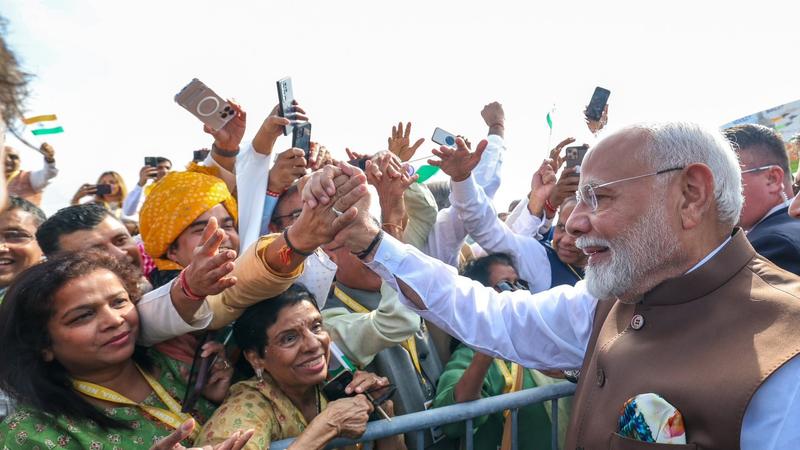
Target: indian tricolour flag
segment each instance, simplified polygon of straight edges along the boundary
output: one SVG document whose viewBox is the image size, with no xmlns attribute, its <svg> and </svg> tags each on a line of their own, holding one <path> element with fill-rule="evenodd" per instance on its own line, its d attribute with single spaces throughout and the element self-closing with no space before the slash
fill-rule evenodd
<svg viewBox="0 0 800 450">
<path fill-rule="evenodd" d="M 31 127 L 31 131 L 34 136 L 56 134 L 65 132 L 64 131 L 63 127 L 58 124 L 56 114 L 51 114 L 47 115 L 41 115 L 23 119 L 25 124 Z"/>
</svg>

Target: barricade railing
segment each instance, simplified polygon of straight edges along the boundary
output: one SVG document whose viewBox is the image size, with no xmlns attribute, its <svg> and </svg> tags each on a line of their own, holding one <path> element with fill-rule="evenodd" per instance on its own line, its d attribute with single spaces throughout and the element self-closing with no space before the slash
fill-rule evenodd
<svg viewBox="0 0 800 450">
<path fill-rule="evenodd" d="M 422 449 L 425 435 L 431 428 L 466 420 L 466 450 L 473 450 L 473 418 L 506 410 L 511 410 L 513 443 L 511 448 L 517 450 L 518 412 L 519 408 L 538 403 L 550 401 L 552 406 L 551 419 L 552 426 L 551 431 L 552 449 L 558 449 L 558 398 L 574 395 L 576 385 L 567 381 L 555 384 L 544 386 L 477 400 L 394 417 L 391 421 L 383 420 L 369 422 L 366 431 L 358 440 L 336 439 L 325 448 L 341 447 L 360 442 L 368 443 L 364 448 L 371 448 L 369 443 L 378 439 L 399 434 L 413 434 L 418 448 Z M 284 450 L 295 440 L 287 439 L 271 443 L 270 450 Z"/>
</svg>

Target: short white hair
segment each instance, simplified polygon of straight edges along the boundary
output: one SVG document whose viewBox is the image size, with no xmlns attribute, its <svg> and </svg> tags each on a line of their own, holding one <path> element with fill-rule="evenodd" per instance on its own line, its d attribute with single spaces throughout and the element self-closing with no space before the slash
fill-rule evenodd
<svg viewBox="0 0 800 450">
<path fill-rule="evenodd" d="M 654 170 L 661 170 L 677 167 L 685 167 L 691 164 L 702 163 L 709 167 L 713 175 L 714 193 L 718 215 L 718 221 L 722 224 L 733 226 L 739 222 L 744 199 L 742 189 L 741 169 L 737 155 L 730 143 L 719 130 L 688 122 L 669 122 L 654 124 L 635 124 L 626 129 L 643 131 L 648 136 L 648 148 L 643 160 L 650 163 Z"/>
</svg>

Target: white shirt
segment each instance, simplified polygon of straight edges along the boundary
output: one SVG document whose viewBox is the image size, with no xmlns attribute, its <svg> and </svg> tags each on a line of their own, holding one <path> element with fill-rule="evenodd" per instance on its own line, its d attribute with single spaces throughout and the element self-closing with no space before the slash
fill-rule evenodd
<svg viewBox="0 0 800 450">
<path fill-rule="evenodd" d="M 46 162 L 45 160 L 43 169 L 31 172 L 29 180 L 32 188 L 35 192 L 41 192 L 49 183 L 52 178 L 56 177 L 59 172 L 55 165 L 55 162 L 51 163 Z"/>
<path fill-rule="evenodd" d="M 255 151 L 251 142 L 240 146 L 241 150 L 235 161 L 235 173 L 229 172 L 214 161 L 210 153 L 203 165 L 219 168 L 219 177 L 223 179 L 231 192 L 236 191 L 238 210 L 238 232 L 240 240 L 240 248 L 245 249 L 259 239 L 260 233 L 262 214 L 268 183 L 270 165 L 273 155 L 263 155 Z"/>
<path fill-rule="evenodd" d="M 529 283 L 531 292 L 539 292 L 551 287 L 551 270 L 546 250 L 538 240 L 529 235 L 518 234 L 513 231 L 501 220 L 497 216 L 491 202 L 484 193 L 480 186 L 476 184 L 472 176 L 461 182 L 451 182 L 451 200 L 452 206 L 457 212 L 466 231 L 482 249 L 489 253 L 506 253 L 512 257 L 521 278 Z"/>
<path fill-rule="evenodd" d="M 378 248 L 374 260 L 366 264 L 401 293 L 396 281 L 400 279 L 419 295 L 425 304 L 426 310 L 420 310 L 400 293 L 399 299 L 425 319 L 434 323 L 467 345 L 490 355 L 520 363 L 523 367 L 569 369 L 581 366 L 588 346 L 597 302 L 587 291 L 585 281 L 580 281 L 574 286 L 563 285 L 538 293 L 520 291 L 499 293 L 472 280 L 458 276 L 452 267 L 426 256 L 412 247 L 385 236 Z M 740 436 L 742 450 L 800 448 L 800 366 L 800 358 L 795 357 L 773 373 L 754 394 L 745 412 Z"/>
<path fill-rule="evenodd" d="M 451 207 L 439 210 L 436 221 L 429 234 L 425 249 L 425 253 L 455 267 L 458 266 L 458 256 L 461 248 L 464 244 L 467 233 L 456 212 Z M 475 179 L 479 185 L 483 187 L 486 195 L 492 200 L 500 184 L 500 176 L 503 160 L 503 153 L 505 149 L 503 138 L 497 135 L 489 135 L 487 139 L 488 143 L 479 163 L 473 172 Z"/>
<path fill-rule="evenodd" d="M 143 188 L 137 182 L 132 190 L 128 193 L 123 202 L 122 208 L 123 210 L 123 214 L 127 216 L 135 216 L 138 212 L 143 202 Z"/>
<path fill-rule="evenodd" d="M 528 208 L 529 200 L 526 196 L 517 205 L 508 216 L 505 222 L 508 227 L 516 233 L 528 236 L 532 236 L 538 240 L 542 240 L 544 236 L 549 230 L 552 224 L 550 219 L 547 218 L 544 209 L 542 212 L 542 216 L 538 217 L 531 214 Z"/>
<path fill-rule="evenodd" d="M 213 315 L 206 301 L 202 300 L 203 304 L 195 314 L 195 321 L 190 324 L 185 322 L 179 315 L 172 302 L 170 291 L 174 281 L 146 293 L 136 304 L 140 322 L 140 335 L 137 343 L 144 346 L 151 346 L 180 335 L 203 330 L 211 323 Z"/>
</svg>

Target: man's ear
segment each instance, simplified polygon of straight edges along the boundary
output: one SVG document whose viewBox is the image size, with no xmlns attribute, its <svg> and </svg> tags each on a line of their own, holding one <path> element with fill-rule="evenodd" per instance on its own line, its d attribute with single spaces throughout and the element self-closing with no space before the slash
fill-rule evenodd
<svg viewBox="0 0 800 450">
<path fill-rule="evenodd" d="M 53 351 L 49 348 L 41 350 L 41 354 L 44 361 L 47 362 L 52 362 L 54 359 L 54 355 Z"/>
<path fill-rule="evenodd" d="M 684 169 L 681 184 L 680 216 L 683 229 L 692 229 L 699 225 L 703 220 L 703 216 L 709 211 L 714 200 L 714 178 L 710 169 L 706 164 L 690 164 Z"/>
<path fill-rule="evenodd" d="M 278 233 L 282 231 L 275 223 L 271 222 L 270 222 L 268 226 L 270 233 Z"/>
<path fill-rule="evenodd" d="M 167 259 L 177 263 L 178 262 L 177 258 L 178 246 L 177 239 L 176 241 L 169 245 L 166 255 L 165 255 Z"/>
<path fill-rule="evenodd" d="M 772 165 L 768 171 L 767 176 L 768 181 L 767 185 L 770 193 L 778 193 L 784 191 L 784 183 L 785 173 L 781 167 L 776 165 Z"/>
</svg>

